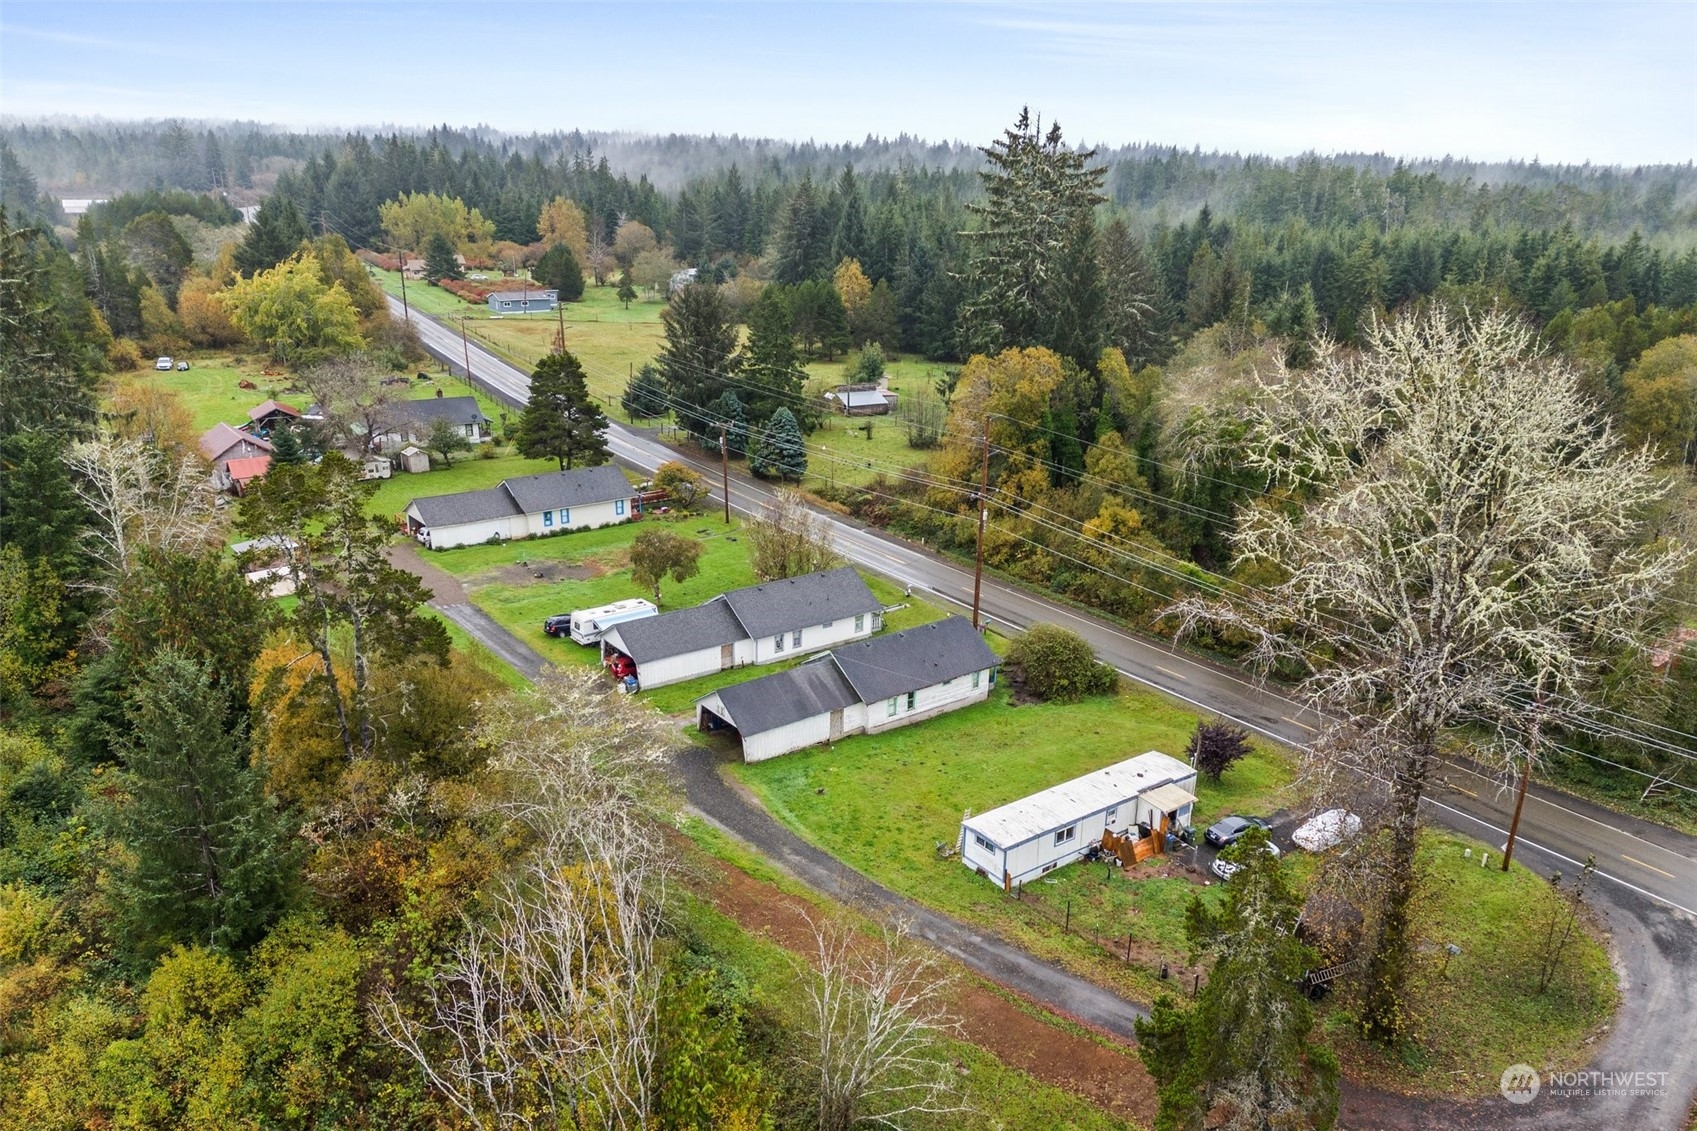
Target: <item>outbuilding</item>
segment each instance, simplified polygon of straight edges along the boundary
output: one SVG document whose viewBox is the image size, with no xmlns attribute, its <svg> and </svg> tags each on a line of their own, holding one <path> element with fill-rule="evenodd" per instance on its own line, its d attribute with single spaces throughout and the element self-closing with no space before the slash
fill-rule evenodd
<svg viewBox="0 0 1697 1131">
<path fill-rule="evenodd" d="M 1092 845 L 1102 844 L 1105 834 L 1133 841 L 1145 836 L 1159 837 L 1189 827 L 1196 798 L 1197 770 L 1183 762 L 1159 751 L 1151 751 L 1060 784 L 962 821 L 959 841 L 960 857 L 964 865 L 1000 884 L 1006 890 L 1080 858 Z"/>
<path fill-rule="evenodd" d="M 995 683 L 999 661 L 967 619 L 952 617 L 869 640 L 843 645 L 794 668 L 713 692 L 696 701 L 698 725 L 703 732 L 735 732 L 746 762 L 756 762 L 854 734 L 874 733 L 915 722 L 985 700 Z"/>
<path fill-rule="evenodd" d="M 872 635 L 881 627 L 882 606 L 852 566 L 777 580 L 725 593 L 698 606 L 616 626 L 602 640 L 603 657 L 617 652 L 633 660 L 639 685 L 648 689 L 744 665 L 772 663 Z"/>
<path fill-rule="evenodd" d="M 626 521 L 636 512 L 633 503 L 635 492 L 623 474 L 611 464 L 508 479 L 489 489 L 413 499 L 405 511 L 409 531 L 431 549 L 442 549 L 610 525 Z"/>
<path fill-rule="evenodd" d="M 514 291 L 491 292 L 486 299 L 490 312 L 504 314 L 517 314 L 533 312 L 552 312 L 558 307 L 558 295 L 556 290 L 522 290 Z"/>
</svg>

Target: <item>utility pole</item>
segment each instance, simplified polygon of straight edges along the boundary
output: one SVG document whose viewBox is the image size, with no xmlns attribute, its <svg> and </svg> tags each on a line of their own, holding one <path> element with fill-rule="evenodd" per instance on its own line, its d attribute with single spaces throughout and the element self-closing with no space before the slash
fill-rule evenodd
<svg viewBox="0 0 1697 1131">
<path fill-rule="evenodd" d="M 466 327 L 467 319 L 466 315 L 461 315 L 459 320 L 462 334 L 462 345 L 464 353 L 465 375 L 468 385 L 472 380 L 472 372 L 469 360 L 469 346 Z"/>
<path fill-rule="evenodd" d="M 724 521 L 728 527 L 730 520 L 729 492 L 728 481 L 728 464 L 727 423 L 721 421 L 718 425 L 720 436 L 720 441 L 722 468 L 722 489 L 724 505 Z"/>
<path fill-rule="evenodd" d="M 1542 711 L 1541 677 L 1540 679 L 1530 731 L 1530 739 L 1526 762 L 1521 771 L 1515 806 L 1502 859 L 1502 871 L 1508 873 L 1517 839 L 1518 828 L 1541 733 Z"/>
<path fill-rule="evenodd" d="M 564 354 L 566 350 L 565 325 L 563 315 L 563 304 L 559 298 L 557 290 L 555 296 L 556 308 L 558 319 L 558 353 Z"/>
<path fill-rule="evenodd" d="M 406 290 L 406 252 L 400 251 L 401 275 L 401 284 L 403 303 L 404 320 L 410 327 L 410 308 L 408 304 Z"/>
<path fill-rule="evenodd" d="M 980 488 L 977 500 L 979 508 L 977 531 L 972 612 L 972 624 L 975 630 L 980 628 L 981 588 L 985 533 L 988 509 L 988 478 L 990 447 L 988 432 L 988 417 L 983 421 L 983 433 Z"/>
</svg>

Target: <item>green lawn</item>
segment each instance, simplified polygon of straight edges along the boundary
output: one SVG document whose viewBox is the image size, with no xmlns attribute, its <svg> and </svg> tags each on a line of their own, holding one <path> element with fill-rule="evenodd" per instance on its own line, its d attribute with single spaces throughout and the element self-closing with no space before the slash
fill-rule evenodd
<svg viewBox="0 0 1697 1131">
<path fill-rule="evenodd" d="M 1416 1089 L 1494 1096 L 1503 1066 L 1521 1062 L 1548 1069 L 1576 1067 L 1586 1059 L 1585 1038 L 1613 1012 L 1618 991 L 1606 948 L 1583 930 L 1576 931 L 1547 992 L 1537 993 L 1539 963 L 1559 901 L 1548 880 L 1518 865 L 1505 875 L 1498 866 L 1479 867 L 1479 843 L 1431 830 L 1423 834 L 1418 858 L 1424 880 L 1417 915 L 1419 957 L 1411 991 L 1415 1035 L 1407 1046 L 1390 1055 L 1359 1040 L 1342 1007 L 1332 1008 L 1325 1023 L 1353 1079 L 1401 1091 Z M 1445 964 L 1445 945 L 1458 945 L 1462 953 Z"/>
<path fill-rule="evenodd" d="M 220 422 L 238 425 L 246 423 L 248 410 L 268 399 L 276 399 L 297 408 L 305 408 L 306 397 L 283 392 L 294 379 L 288 374 L 266 376 L 263 371 L 267 364 L 263 358 L 221 351 L 196 351 L 177 356 L 192 363 L 188 372 L 157 372 L 149 368 L 127 376 L 175 391 L 189 410 L 196 432 L 203 432 Z M 259 387 L 255 390 L 240 389 L 237 384 L 245 378 Z"/>
<path fill-rule="evenodd" d="M 1133 689 L 1072 705 L 1036 704 L 1014 706 L 1003 686 L 987 702 L 907 727 L 753 765 L 733 764 L 730 771 L 755 792 L 771 812 L 803 836 L 890 888 L 959 917 L 991 928 L 1036 951 L 1145 996 L 1154 988 L 1145 968 L 1104 961 L 1099 951 L 1050 923 L 1037 904 L 1063 905 L 1062 884 L 1077 884 L 1079 926 L 1105 937 L 1134 934 L 1170 962 L 1180 962 L 1184 880 L 1147 880 L 1145 886 L 1161 895 L 1127 914 L 1136 890 L 1125 892 L 1129 879 L 1119 875 L 1095 908 L 1081 896 L 1087 884 L 1100 886 L 1101 872 L 1078 865 L 1052 874 L 1056 884 L 1027 887 L 1028 907 L 952 859 L 939 859 L 936 844 L 954 845 L 964 812 L 981 812 L 1150 749 L 1176 754 L 1185 745 L 1197 721 L 1193 712 L 1151 692 Z M 1219 786 L 1201 783 L 1196 823 L 1203 826 L 1228 811 L 1268 812 L 1278 807 L 1294 770 L 1286 754 L 1258 745 L 1256 752 L 1228 772 Z"/>
</svg>

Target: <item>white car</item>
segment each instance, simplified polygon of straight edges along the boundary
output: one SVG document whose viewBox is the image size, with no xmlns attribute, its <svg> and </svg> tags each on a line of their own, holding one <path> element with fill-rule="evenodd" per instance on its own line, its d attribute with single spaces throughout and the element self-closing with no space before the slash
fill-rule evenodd
<svg viewBox="0 0 1697 1131">
<path fill-rule="evenodd" d="M 1240 864 L 1227 861 L 1216 857 L 1211 866 L 1213 873 L 1222 880 L 1228 880 L 1241 868 Z M 1269 840 L 1265 844 L 1265 850 L 1276 859 L 1282 855 L 1281 851 L 1276 844 Z"/>
<path fill-rule="evenodd" d="M 1331 809 L 1323 812 L 1311 818 L 1292 833 L 1290 840 L 1299 847 L 1312 852 L 1322 852 L 1360 834 L 1361 822 L 1358 816 L 1343 809 Z"/>
<path fill-rule="evenodd" d="M 162 356 L 156 359 L 155 368 L 158 371 L 169 371 L 173 369 L 173 358 L 166 356 Z"/>
</svg>

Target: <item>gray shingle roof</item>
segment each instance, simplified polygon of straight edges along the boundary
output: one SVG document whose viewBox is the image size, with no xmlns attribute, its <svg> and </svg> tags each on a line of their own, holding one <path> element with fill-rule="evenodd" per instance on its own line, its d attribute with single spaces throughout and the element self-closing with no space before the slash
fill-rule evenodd
<svg viewBox="0 0 1697 1131">
<path fill-rule="evenodd" d="M 966 618 L 951 616 L 929 624 L 834 648 L 830 655 L 862 701 L 870 704 L 999 665 L 999 661 Z"/>
<path fill-rule="evenodd" d="M 758 638 L 879 611 L 882 605 L 851 566 L 779 580 L 729 592 L 723 597 L 751 637 Z"/>
<path fill-rule="evenodd" d="M 401 401 L 396 403 L 395 410 L 402 417 L 424 425 L 429 425 L 442 418 L 454 424 L 463 425 L 489 422 L 472 395 Z"/>
<path fill-rule="evenodd" d="M 778 673 L 723 688 L 717 693 L 730 721 L 744 737 L 762 733 L 805 719 L 846 707 L 858 702 L 857 694 L 828 656 Z"/>
<path fill-rule="evenodd" d="M 634 492 L 628 480 L 614 465 L 607 464 L 595 467 L 575 469 L 507 479 L 502 484 L 523 513 L 528 513 L 600 503 L 633 496 Z"/>
<path fill-rule="evenodd" d="M 445 527 L 513 516 L 520 513 L 510 496 L 501 485 L 481 490 L 413 499 L 408 509 L 415 509 L 420 520 L 426 527 Z"/>
<path fill-rule="evenodd" d="M 734 642 L 746 638 L 747 633 L 721 597 L 699 605 L 619 625 L 608 633 L 607 641 L 639 664 Z"/>
<path fill-rule="evenodd" d="M 531 300 L 537 301 L 546 300 L 553 300 L 557 298 L 557 292 L 550 289 L 531 289 L 527 291 L 520 290 L 510 291 L 491 292 L 488 297 L 497 301 L 516 302 Z"/>
</svg>

